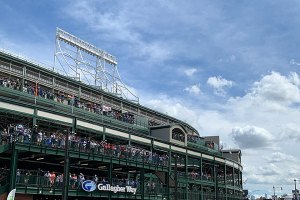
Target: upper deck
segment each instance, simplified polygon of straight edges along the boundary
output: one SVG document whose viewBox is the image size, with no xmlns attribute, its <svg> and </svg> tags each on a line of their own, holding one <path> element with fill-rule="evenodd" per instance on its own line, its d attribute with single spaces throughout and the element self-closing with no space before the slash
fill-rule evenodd
<svg viewBox="0 0 300 200">
<path fill-rule="evenodd" d="M 200 137 L 197 131 L 190 125 L 177 119 L 116 96 L 112 94 L 77 81 L 34 63 L 7 52 L 0 51 L 0 79 L 4 77 L 10 77 L 6 82 L 17 85 L 18 89 L 14 90 L 6 89 L 5 87 L 1 89 L 2 98 L 17 99 L 24 103 L 35 104 L 41 107 L 41 111 L 45 107 L 54 113 L 58 112 L 65 116 L 69 115 L 70 113 L 80 119 L 84 120 L 88 118 L 92 122 L 97 122 L 105 123 L 106 126 L 116 130 L 125 131 L 131 130 L 138 135 L 143 134 L 145 137 L 154 138 L 181 146 L 193 149 L 195 148 L 202 152 L 207 152 L 210 154 L 221 156 L 217 143 L 206 141 Z"/>
<path fill-rule="evenodd" d="M 141 125 L 143 121 L 143 126 L 148 128 L 152 126 L 172 124 L 179 124 L 185 128 L 188 135 L 199 135 L 196 129 L 190 125 L 180 120 L 159 112 L 148 108 L 141 105 L 116 96 L 103 90 L 94 87 L 60 74 L 42 65 L 25 59 L 11 53 L 0 50 L 0 72 L 10 75 L 16 78 L 22 79 L 26 82 L 22 84 L 29 84 L 35 88 L 36 83 L 42 88 L 51 92 L 58 97 L 60 92 L 73 96 L 81 100 L 85 103 L 94 103 L 99 105 L 103 108 L 111 109 L 120 113 L 130 113 L 134 115 L 136 119 Z"/>
</svg>

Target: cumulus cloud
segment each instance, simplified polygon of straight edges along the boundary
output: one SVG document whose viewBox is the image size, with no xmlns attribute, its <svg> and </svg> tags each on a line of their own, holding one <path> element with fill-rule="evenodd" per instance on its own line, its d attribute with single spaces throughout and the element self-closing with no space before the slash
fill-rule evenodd
<svg viewBox="0 0 300 200">
<path fill-rule="evenodd" d="M 267 188 L 275 182 L 280 182 L 283 184 L 291 184 L 290 177 L 300 177 L 298 165 L 300 165 L 298 153 L 299 152 L 298 143 L 299 133 L 300 127 L 298 121 L 300 114 L 299 110 L 292 107 L 282 110 L 270 109 L 264 110 L 270 103 L 266 104 L 266 101 L 270 102 L 272 100 L 266 100 L 262 101 L 261 92 L 254 93 L 253 91 L 258 91 L 257 85 L 263 85 L 255 83 L 263 82 L 265 75 L 260 80 L 253 84 L 246 95 L 239 97 L 222 105 L 210 105 L 211 107 L 205 107 L 201 108 L 192 106 L 187 104 L 186 98 L 172 98 L 166 95 L 162 96 L 148 97 L 147 106 L 151 107 L 187 122 L 196 128 L 202 136 L 207 135 L 219 135 L 222 142 L 228 148 L 242 148 L 242 162 L 244 166 L 243 176 L 244 180 L 248 179 L 247 184 L 243 187 L 250 188 Z M 292 73 L 286 76 L 280 75 L 283 79 L 290 80 L 284 83 L 292 86 L 297 80 L 297 74 Z M 293 146 L 293 148 L 284 148 L 288 146 Z M 271 76 L 274 74 L 271 73 L 265 76 Z M 253 124 L 248 127 L 247 124 Z M 260 163 L 256 166 L 254 163 Z"/>
<path fill-rule="evenodd" d="M 299 82 L 299 78 L 297 74 L 292 72 L 290 76 L 284 76 L 277 72 L 271 72 L 271 74 L 265 76 L 259 81 L 254 83 L 254 86 L 250 94 L 248 94 L 257 99 L 263 101 L 267 101 L 271 102 L 288 106 L 294 103 L 299 103 L 300 101 L 300 92 L 298 86 Z"/>
<path fill-rule="evenodd" d="M 186 91 L 191 94 L 198 96 L 201 92 L 200 87 L 200 85 L 199 85 L 195 84 L 197 85 L 192 85 L 188 87 L 187 87 L 183 90 Z"/>
<path fill-rule="evenodd" d="M 289 78 L 291 81 L 291 83 L 297 86 L 300 86 L 300 80 L 299 75 L 295 72 L 291 72 L 289 76 Z"/>
<path fill-rule="evenodd" d="M 214 76 L 216 77 L 209 77 L 207 81 L 207 84 L 212 87 L 214 88 L 214 92 L 215 94 L 220 96 L 224 96 L 226 93 L 225 89 L 227 88 L 231 88 L 233 84 L 233 82 L 229 80 L 227 80 L 221 77 L 222 76 L 216 76 L 218 77 Z"/>
<path fill-rule="evenodd" d="M 282 115 L 291 116 L 289 119 L 293 121 L 295 116 L 298 116 L 299 112 L 295 109 L 300 102 L 300 91 L 298 85 L 298 74 L 293 72 L 286 76 L 283 75 L 278 72 L 272 72 L 264 76 L 258 81 L 254 82 L 245 95 L 241 97 L 233 97 L 228 100 L 227 106 L 231 105 L 233 107 L 230 109 L 235 109 L 234 113 L 238 114 L 238 118 L 243 118 L 247 112 L 247 118 L 255 120 L 257 122 L 261 121 L 273 123 L 270 121 L 277 121 L 281 118 L 284 123 L 288 122 L 287 118 L 282 119 Z"/>
<path fill-rule="evenodd" d="M 243 127 L 236 127 L 232 129 L 232 136 L 233 138 L 240 148 L 246 148 L 244 149 L 251 148 L 258 148 L 267 147 L 272 144 L 271 143 L 273 136 L 266 130 L 262 128 L 254 126 L 247 126 Z"/>
<path fill-rule="evenodd" d="M 190 77 L 194 75 L 197 71 L 197 69 L 195 68 L 188 68 L 190 69 L 186 69 L 183 71 L 186 76 Z"/>
</svg>

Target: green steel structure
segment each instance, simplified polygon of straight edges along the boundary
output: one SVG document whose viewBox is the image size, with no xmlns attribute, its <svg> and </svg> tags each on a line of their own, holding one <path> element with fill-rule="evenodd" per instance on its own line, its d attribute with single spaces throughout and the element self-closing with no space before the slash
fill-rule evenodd
<svg viewBox="0 0 300 200">
<path fill-rule="evenodd" d="M 237 160 L 227 157 L 218 146 L 218 141 L 211 138 L 200 137 L 197 131 L 187 123 L 145 107 L 52 71 L 14 55 L 0 51 L 0 200 L 5 199 L 9 191 L 16 188 L 16 199 L 50 199 L 78 199 L 82 200 L 95 199 L 143 199 L 174 200 L 202 200 L 207 199 L 222 200 L 233 200 L 242 199 L 242 168 L 239 155 Z"/>
</svg>

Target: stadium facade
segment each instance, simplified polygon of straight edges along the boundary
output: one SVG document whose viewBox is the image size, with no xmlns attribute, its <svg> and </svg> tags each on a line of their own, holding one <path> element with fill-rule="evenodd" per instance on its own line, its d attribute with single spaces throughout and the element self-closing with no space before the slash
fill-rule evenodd
<svg viewBox="0 0 300 200">
<path fill-rule="evenodd" d="M 134 199 L 187 200 L 221 199 L 232 200 L 243 199 L 241 154 L 241 150 L 226 151 L 219 148 L 219 137 L 200 137 L 198 132 L 191 126 L 184 122 L 113 94 L 50 70 L 40 65 L 1 50 L 0 57 L 0 199 L 6 199 L 8 192 L 15 188 L 17 192 L 16 199 L 31 199 L 36 200 L 53 199 L 78 199 L 82 200 L 105 199 Z"/>
</svg>

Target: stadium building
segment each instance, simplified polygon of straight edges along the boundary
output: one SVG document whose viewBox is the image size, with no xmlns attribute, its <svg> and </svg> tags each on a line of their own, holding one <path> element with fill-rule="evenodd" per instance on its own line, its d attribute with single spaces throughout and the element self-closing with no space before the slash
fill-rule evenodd
<svg viewBox="0 0 300 200">
<path fill-rule="evenodd" d="M 3 50 L 0 52 L 0 200 L 6 199 L 9 192 L 16 188 L 16 200 L 55 200 L 62 199 L 79 200 L 118 199 L 197 200 L 233 200 L 242 199 L 242 170 L 240 150 L 226 151 L 219 148 L 219 137 L 201 137 L 195 128 L 187 123 L 139 104 L 138 98 L 131 94 L 121 81 L 116 68 L 117 63 L 115 57 L 60 29 L 57 29 L 55 58 L 57 67 L 50 69 L 37 63 Z M 58 67 L 63 73 L 57 73 Z"/>
</svg>

